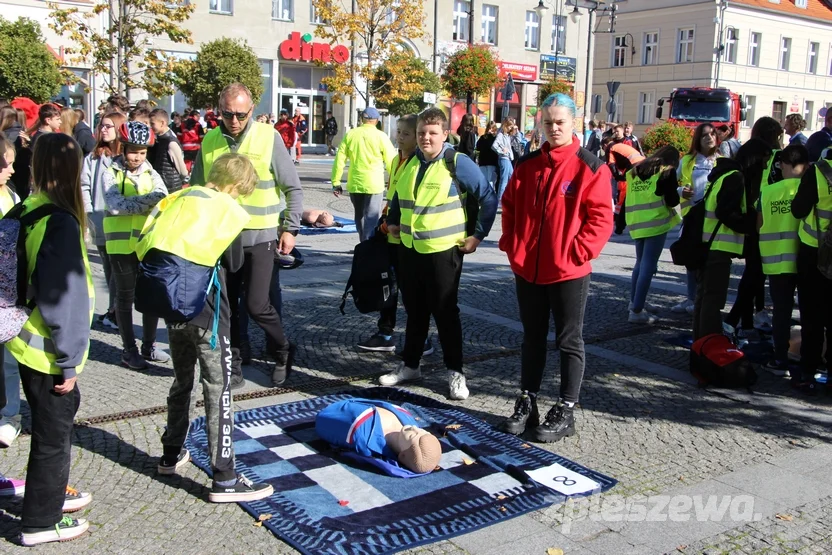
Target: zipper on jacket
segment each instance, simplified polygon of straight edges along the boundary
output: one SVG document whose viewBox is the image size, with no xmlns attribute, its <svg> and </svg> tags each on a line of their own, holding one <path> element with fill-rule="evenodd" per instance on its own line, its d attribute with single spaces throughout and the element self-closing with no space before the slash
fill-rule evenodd
<svg viewBox="0 0 832 555">
<path fill-rule="evenodd" d="M 535 208 L 537 205 L 538 201 L 541 191 L 542 182 L 543 178 L 542 174 L 541 174 L 538 180 L 536 193 L 533 205 Z"/>
<path fill-rule="evenodd" d="M 532 283 L 536 285 L 537 278 L 539 273 L 539 269 L 541 250 L 541 240 L 542 236 L 547 205 L 550 191 L 552 187 L 550 186 L 544 193 L 538 237 L 538 250 L 537 254 L 534 278 Z M 555 175 L 555 169 L 554 167 L 550 168 L 552 172 L 551 181 L 554 181 Z M 542 175 L 541 180 L 542 182 Z"/>
</svg>

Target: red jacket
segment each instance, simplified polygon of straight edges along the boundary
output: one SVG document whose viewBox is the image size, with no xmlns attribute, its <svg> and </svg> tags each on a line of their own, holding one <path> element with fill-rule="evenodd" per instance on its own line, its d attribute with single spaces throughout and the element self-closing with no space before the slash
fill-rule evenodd
<svg viewBox="0 0 832 555">
<path fill-rule="evenodd" d="M 295 143 L 296 135 L 294 123 L 290 120 L 278 121 L 274 126 L 281 136 L 287 149 L 291 149 Z"/>
<path fill-rule="evenodd" d="M 598 257 L 612 234 L 614 224 L 610 172 L 603 162 L 581 147 L 578 139 L 574 138 L 572 144 L 552 150 L 547 142 L 516 167 L 502 199 L 502 236 L 499 242 L 499 249 L 507 253 L 512 270 L 526 281 L 538 284 L 548 284 L 580 278 L 591 272 L 590 260 Z"/>
</svg>

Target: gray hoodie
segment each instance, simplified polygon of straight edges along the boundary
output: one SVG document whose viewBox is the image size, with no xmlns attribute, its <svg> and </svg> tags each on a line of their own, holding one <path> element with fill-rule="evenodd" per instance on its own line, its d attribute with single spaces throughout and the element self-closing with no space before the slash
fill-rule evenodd
<svg viewBox="0 0 832 555">
<path fill-rule="evenodd" d="M 105 246 L 105 240 L 103 230 L 103 219 L 105 215 L 106 205 L 104 195 L 104 176 L 112 164 L 112 158 L 104 154 L 96 159 L 93 152 L 85 157 L 81 173 L 81 188 L 85 211 L 87 215 L 88 228 L 92 239 L 96 246 Z"/>
</svg>

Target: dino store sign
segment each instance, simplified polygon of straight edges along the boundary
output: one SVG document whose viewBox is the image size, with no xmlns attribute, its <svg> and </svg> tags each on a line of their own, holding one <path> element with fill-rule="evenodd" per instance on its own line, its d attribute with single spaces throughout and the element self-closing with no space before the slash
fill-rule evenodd
<svg viewBox="0 0 832 555">
<path fill-rule="evenodd" d="M 323 63 L 335 63 L 342 64 L 349 60 L 350 54 L 349 49 L 342 45 L 338 45 L 332 46 L 325 43 L 313 43 L 311 35 L 307 33 L 302 35 L 298 32 L 292 32 L 287 39 L 282 42 L 279 46 L 279 50 L 280 56 L 284 59 L 289 60 L 310 62 L 315 61 Z"/>
</svg>

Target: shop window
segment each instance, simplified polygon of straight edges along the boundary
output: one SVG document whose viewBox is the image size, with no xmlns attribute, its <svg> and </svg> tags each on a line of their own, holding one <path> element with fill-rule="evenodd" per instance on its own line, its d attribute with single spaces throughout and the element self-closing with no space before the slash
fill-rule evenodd
<svg viewBox="0 0 832 555">
<path fill-rule="evenodd" d="M 280 81 L 279 85 L 281 88 L 298 89 L 312 89 L 312 68 L 307 66 L 288 66 L 280 64 Z"/>
</svg>

